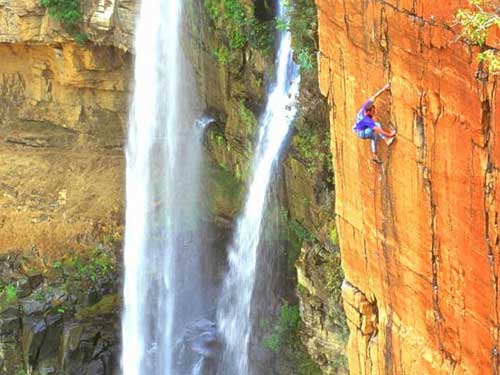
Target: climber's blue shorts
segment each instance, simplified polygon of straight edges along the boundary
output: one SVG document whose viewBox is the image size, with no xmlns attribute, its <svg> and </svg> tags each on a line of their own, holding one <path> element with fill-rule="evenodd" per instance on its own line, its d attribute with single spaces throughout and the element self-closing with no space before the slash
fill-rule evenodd
<svg viewBox="0 0 500 375">
<path fill-rule="evenodd" d="M 367 129 L 357 131 L 357 136 L 362 139 L 372 139 L 374 134 L 374 132 L 373 128 L 365 128 Z"/>
</svg>

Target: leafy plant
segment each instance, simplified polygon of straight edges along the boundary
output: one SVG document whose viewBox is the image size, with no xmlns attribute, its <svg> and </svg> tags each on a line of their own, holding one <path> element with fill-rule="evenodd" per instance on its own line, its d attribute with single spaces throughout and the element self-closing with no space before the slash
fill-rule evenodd
<svg viewBox="0 0 500 375">
<path fill-rule="evenodd" d="M 298 331 L 300 324 L 300 314 L 298 305 L 290 305 L 286 301 L 280 308 L 278 321 L 271 333 L 264 341 L 264 346 L 277 354 L 283 345 L 291 345 L 297 338 Z"/>
<path fill-rule="evenodd" d="M 224 46 L 217 48 L 213 53 L 213 54 L 220 65 L 226 65 L 229 63 L 230 59 L 230 55 L 229 50 L 225 47 Z"/>
<path fill-rule="evenodd" d="M 5 289 L 5 291 L 4 291 L 6 295 L 7 301 L 10 302 L 14 301 L 17 297 L 17 289 L 15 285 L 13 284 L 9 284 Z"/>
<path fill-rule="evenodd" d="M 480 46 L 484 49 L 478 56 L 478 61 L 484 64 L 492 74 L 500 74 L 500 54 L 497 49 L 500 41 L 495 41 L 497 45 L 487 47 L 486 44 L 488 37 L 493 27 L 500 27 L 500 7 L 497 2 L 485 0 L 469 0 L 471 9 L 460 9 L 456 15 L 456 20 L 458 24 L 462 26 L 462 31 L 460 37 L 470 43 Z"/>
<path fill-rule="evenodd" d="M 304 295 L 309 293 L 307 287 L 306 287 L 303 285 L 299 283 L 297 285 L 297 290 L 299 294 L 304 294 Z"/>
<path fill-rule="evenodd" d="M 115 269 L 115 261 L 111 252 L 102 248 L 95 248 L 92 252 L 89 257 L 82 258 L 77 256 L 73 256 L 69 260 L 65 260 L 62 264 L 60 269 L 65 279 L 72 276 L 76 276 L 81 279 L 85 279 L 91 282 L 97 282 L 99 277 L 104 276 Z"/>
<path fill-rule="evenodd" d="M 41 0 L 41 6 L 48 8 L 49 15 L 62 23 L 63 26 L 71 28 L 74 27 L 83 20 L 83 14 L 81 10 L 80 4 L 80 0 Z"/>
<path fill-rule="evenodd" d="M 272 33 L 268 24 L 264 21 L 257 20 L 254 16 L 254 10 L 252 6 L 246 5 L 242 0 L 205 0 L 204 4 L 211 19 L 215 25 L 215 28 L 221 32 L 225 46 L 218 49 L 214 54 L 220 64 L 227 64 L 233 57 L 233 52 L 240 50 L 247 46 L 269 52 L 272 47 Z"/>
<path fill-rule="evenodd" d="M 299 49 L 297 53 L 297 61 L 301 68 L 306 70 L 310 70 L 312 69 L 314 65 L 313 60 L 313 55 L 306 49 Z"/>
<path fill-rule="evenodd" d="M 239 111 L 240 117 L 244 124 L 248 129 L 253 129 L 255 126 L 257 122 L 255 115 L 251 110 L 246 107 L 243 101 L 242 100 L 239 104 Z"/>
<path fill-rule="evenodd" d="M 315 61 L 314 57 L 317 50 L 317 12 L 314 0 L 293 0 L 285 4 L 287 17 L 288 16 L 289 20 L 286 24 L 286 28 L 292 33 L 292 46 L 295 52 L 297 62 L 303 70 L 312 70 L 315 66 Z M 280 23 L 279 27 L 284 27 Z"/>
<path fill-rule="evenodd" d="M 84 33 L 78 32 L 74 37 L 76 43 L 80 45 L 84 45 L 89 39 L 88 35 Z"/>
<path fill-rule="evenodd" d="M 330 239 L 332 243 L 334 246 L 338 246 L 339 244 L 338 232 L 336 226 L 333 226 L 330 232 Z"/>
</svg>

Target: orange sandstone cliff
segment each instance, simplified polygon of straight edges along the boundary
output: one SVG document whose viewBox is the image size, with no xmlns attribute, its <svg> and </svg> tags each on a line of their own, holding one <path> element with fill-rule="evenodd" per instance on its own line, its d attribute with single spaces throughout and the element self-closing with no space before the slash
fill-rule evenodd
<svg viewBox="0 0 500 375">
<path fill-rule="evenodd" d="M 456 11 L 466 1 L 404 0 L 371 1 L 349 0 L 318 0 L 320 51 L 320 86 L 329 103 L 336 187 L 336 211 L 345 280 L 343 288 L 344 305 L 350 329 L 348 351 L 350 374 L 499 374 L 499 312 L 498 279 L 500 260 L 499 248 L 500 172 L 500 96 L 497 92 L 498 79 L 488 75 L 479 68 L 475 58 L 477 51 L 458 41 L 456 31 L 451 26 Z M 369 142 L 359 140 L 350 129 L 360 104 L 388 80 L 392 85 L 392 93 L 381 97 L 377 111 L 384 125 L 392 124 L 398 131 L 397 141 L 389 148 L 380 144 L 381 167 L 371 161 Z"/>
</svg>

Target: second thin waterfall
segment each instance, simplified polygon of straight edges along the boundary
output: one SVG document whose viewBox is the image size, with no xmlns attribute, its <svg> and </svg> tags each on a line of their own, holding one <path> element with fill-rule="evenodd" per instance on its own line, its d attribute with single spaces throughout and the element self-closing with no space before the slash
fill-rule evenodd
<svg viewBox="0 0 500 375">
<path fill-rule="evenodd" d="M 292 61 L 291 36 L 289 32 L 281 31 L 278 35 L 278 50 L 276 62 L 277 71 L 275 83 L 270 87 L 265 111 L 260 120 L 260 131 L 252 167 L 252 176 L 243 212 L 238 220 L 236 232 L 229 250 L 229 270 L 223 284 L 217 315 L 218 324 L 224 344 L 224 351 L 219 373 L 226 375 L 248 375 L 250 371 L 249 360 L 249 340 L 251 332 L 250 316 L 253 290 L 255 285 L 257 252 L 261 238 L 262 226 L 270 183 L 282 149 L 297 111 L 296 104 L 299 88 L 299 67 Z M 286 16 L 283 4 L 278 4 L 278 17 L 283 20 Z"/>
</svg>

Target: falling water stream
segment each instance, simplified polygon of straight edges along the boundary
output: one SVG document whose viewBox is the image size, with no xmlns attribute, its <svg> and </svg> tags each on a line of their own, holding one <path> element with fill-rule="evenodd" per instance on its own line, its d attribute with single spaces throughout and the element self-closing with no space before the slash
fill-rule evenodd
<svg viewBox="0 0 500 375">
<path fill-rule="evenodd" d="M 201 157 L 201 136 L 208 119 L 198 118 L 201 112 L 190 67 L 180 47 L 181 0 L 142 0 L 140 14 L 137 21 L 135 45 L 136 50 L 133 99 L 129 119 L 129 129 L 126 153 L 126 224 L 124 254 L 125 273 L 124 288 L 124 310 L 122 320 L 122 374 L 127 375 L 174 375 L 191 373 L 199 362 L 199 357 L 186 361 L 180 359 L 178 338 L 182 336 L 189 325 L 203 314 L 200 226 L 199 170 Z"/>
<path fill-rule="evenodd" d="M 213 302 L 207 300 L 202 263 L 201 225 L 200 172 L 202 133 L 212 118 L 201 117 L 191 68 L 180 47 L 181 0 L 142 0 L 136 31 L 136 52 L 133 99 L 129 119 L 129 129 L 126 153 L 126 224 L 124 250 L 125 277 L 124 284 L 124 310 L 122 320 L 122 374 L 127 375 L 203 375 L 206 360 L 212 355 L 210 346 L 217 340 L 216 324 L 204 318 Z M 257 253 L 269 186 L 283 145 L 295 115 L 299 81 L 298 67 L 292 62 L 291 37 L 288 32 L 280 32 L 278 41 L 277 68 L 276 80 L 268 92 L 268 102 L 260 122 L 260 129 L 247 200 L 229 251 L 229 271 L 223 283 L 217 314 L 224 350 L 218 370 L 219 375 L 245 375 L 249 373 L 248 346 L 251 327 L 250 317 L 252 294 L 255 282 Z M 284 17 L 283 9 L 280 5 L 279 16 Z"/>
<path fill-rule="evenodd" d="M 252 298 L 256 275 L 257 253 L 262 231 L 262 226 L 270 183 L 280 155 L 281 150 L 297 111 L 296 104 L 299 88 L 299 67 L 292 61 L 291 36 L 289 32 L 281 31 L 278 37 L 279 46 L 276 63 L 277 70 L 275 83 L 270 87 L 265 111 L 260 120 L 260 131 L 252 168 L 252 176 L 243 212 L 237 223 L 237 227 L 229 253 L 229 271 L 224 281 L 217 314 L 217 318 L 224 345 L 224 351 L 219 373 L 226 375 L 246 375 L 250 374 L 249 355 L 249 340 L 251 332 L 251 323 L 250 318 Z M 286 17 L 283 4 L 278 4 L 278 17 L 282 18 Z"/>
</svg>

